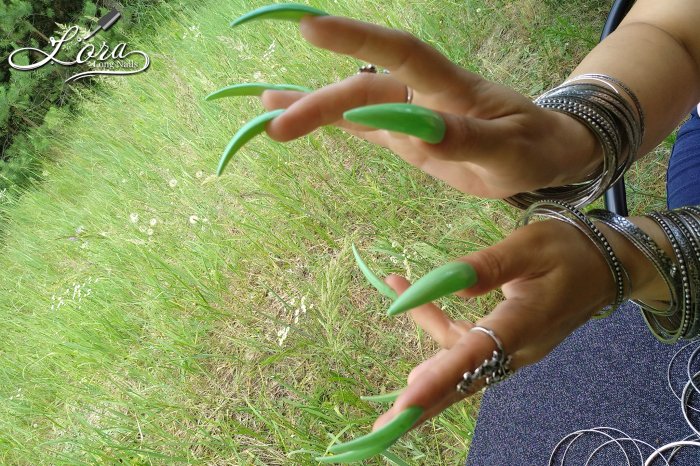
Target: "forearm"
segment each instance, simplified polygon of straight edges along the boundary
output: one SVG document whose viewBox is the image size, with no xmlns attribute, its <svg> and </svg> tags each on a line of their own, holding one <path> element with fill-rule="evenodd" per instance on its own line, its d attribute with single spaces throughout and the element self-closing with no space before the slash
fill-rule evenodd
<svg viewBox="0 0 700 466">
<path fill-rule="evenodd" d="M 607 74 L 623 82 L 637 95 L 646 117 L 646 132 L 637 156 L 642 156 L 650 151 L 671 133 L 692 107 L 700 101 L 700 34 L 697 26 L 700 22 L 700 3 L 696 0 L 669 0 L 662 2 L 655 0 L 639 0 L 616 31 L 592 50 L 572 73 L 572 77 L 587 73 Z M 589 131 L 584 138 L 580 129 L 573 129 L 579 122 L 572 122 L 572 133 L 581 147 L 594 148 L 590 154 L 591 164 L 586 169 L 600 162 L 601 152 L 599 146 Z"/>
</svg>

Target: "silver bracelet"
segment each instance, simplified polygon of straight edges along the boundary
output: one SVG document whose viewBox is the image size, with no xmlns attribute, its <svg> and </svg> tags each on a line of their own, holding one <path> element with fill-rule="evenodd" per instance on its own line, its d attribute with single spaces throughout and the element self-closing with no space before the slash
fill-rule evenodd
<svg viewBox="0 0 700 466">
<path fill-rule="evenodd" d="M 517 194 L 506 199 L 512 205 L 524 209 L 536 202 L 549 199 L 561 201 L 576 207 L 585 206 L 601 196 L 605 191 L 622 177 L 634 160 L 641 144 L 644 132 L 644 115 L 638 99 L 630 89 L 618 80 L 609 76 L 600 74 L 586 74 L 571 79 L 539 96 L 533 103 L 543 108 L 566 114 L 576 119 L 589 128 L 597 138 L 603 150 L 603 160 L 600 168 L 593 173 L 583 182 L 564 186 L 544 188 L 531 192 Z M 626 93 L 628 98 L 620 94 L 618 87 Z"/>
<path fill-rule="evenodd" d="M 682 338 L 687 338 L 693 311 L 693 307 L 691 295 L 691 282 L 684 252 L 686 248 L 681 246 L 685 239 L 676 228 L 671 227 L 672 223 L 669 219 L 658 212 L 652 212 L 646 216 L 653 220 L 664 232 L 674 252 L 679 274 L 676 279 L 682 288 L 682 298 L 679 304 L 677 313 L 667 317 L 662 317 L 643 311 L 643 315 L 653 334 L 661 341 L 667 343 L 673 343 Z"/>
<path fill-rule="evenodd" d="M 614 252 L 606 238 L 587 216 L 577 208 L 564 202 L 556 200 L 547 200 L 533 203 L 525 212 L 518 225 L 527 225 L 533 216 L 539 215 L 567 223 L 575 227 L 593 242 L 600 252 L 610 269 L 616 290 L 616 296 L 612 304 L 597 313 L 592 317 L 597 318 L 606 317 L 619 308 L 626 299 L 631 289 L 629 276 Z"/>
<path fill-rule="evenodd" d="M 598 209 L 586 213 L 591 218 L 599 221 L 623 236 L 639 250 L 653 265 L 668 287 L 671 298 L 668 309 L 658 309 L 648 304 L 638 300 L 633 300 L 639 307 L 659 316 L 669 316 L 675 313 L 682 291 L 679 283 L 675 279 L 677 268 L 671 259 L 654 241 L 650 236 L 626 218 L 606 210 Z"/>
</svg>

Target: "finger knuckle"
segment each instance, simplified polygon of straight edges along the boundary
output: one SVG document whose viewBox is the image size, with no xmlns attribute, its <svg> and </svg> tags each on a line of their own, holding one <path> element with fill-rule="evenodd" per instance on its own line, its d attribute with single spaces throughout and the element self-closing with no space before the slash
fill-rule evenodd
<svg viewBox="0 0 700 466">
<path fill-rule="evenodd" d="M 476 261 L 475 265 L 478 271 L 483 271 L 482 275 L 486 274 L 491 277 L 498 277 L 502 276 L 504 268 L 504 261 L 502 255 L 497 248 L 492 247 L 483 250 L 475 257 Z"/>
</svg>

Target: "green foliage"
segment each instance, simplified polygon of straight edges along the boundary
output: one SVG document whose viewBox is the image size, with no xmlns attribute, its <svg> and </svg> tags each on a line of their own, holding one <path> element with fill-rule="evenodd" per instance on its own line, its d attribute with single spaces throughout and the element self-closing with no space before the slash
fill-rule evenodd
<svg viewBox="0 0 700 466">
<path fill-rule="evenodd" d="M 45 117 L 53 108 L 73 105 L 81 88 L 96 85 L 89 80 L 68 84 L 63 83 L 67 77 L 80 71 L 79 67 L 48 66 L 28 72 L 14 70 L 9 65 L 8 56 L 18 48 L 33 47 L 43 50 L 49 50 L 49 41 L 52 36 L 60 36 L 63 30 L 76 24 L 87 30 L 92 30 L 100 17 L 115 7 L 123 14 L 117 26 L 99 36 L 108 43 L 127 42 L 136 25 L 142 28 L 155 24 L 164 10 L 175 10 L 180 4 L 176 1 L 168 4 L 163 0 L 136 0 L 125 6 L 111 0 L 92 1 L 10 0 L 0 4 L 0 191 L 21 191 L 33 180 L 37 178 L 37 168 L 40 164 L 42 154 L 36 148 L 46 146 L 46 141 L 36 141 L 42 137 L 51 138 L 50 131 L 43 131 L 30 137 L 23 136 L 26 131 L 41 127 Z M 15 55 L 12 59 L 21 64 L 28 64 L 30 57 L 27 53 Z M 77 44 L 73 44 L 73 48 L 65 47 L 66 58 L 77 53 Z"/>
<path fill-rule="evenodd" d="M 100 92 L 82 92 L 85 104 L 73 115 L 66 106 L 49 111 L 44 124 L 21 144 L 56 162 L 27 168 L 45 181 L 5 211 L 7 220 L 0 259 L 0 356 L 0 465 L 312 465 L 338 434 L 341 440 L 365 434 L 383 407 L 359 399 L 404 387 L 410 368 L 435 352 L 435 344 L 406 318 L 388 319 L 384 314 L 389 302 L 369 287 L 352 259 L 353 242 L 379 277 L 394 272 L 416 279 L 437 265 L 499 240 L 512 228 L 515 211 L 502 203 L 463 196 L 385 150 L 329 128 L 284 145 L 260 136 L 236 156 L 221 179 L 212 175 L 222 150 L 236 129 L 264 110 L 255 97 L 204 103 L 204 96 L 224 85 L 255 80 L 322 87 L 354 72 L 358 61 L 311 47 L 290 23 L 266 23 L 230 32 L 227 22 L 251 8 L 248 0 L 192 2 L 184 14 L 164 14 L 165 21 L 153 34 L 130 37 L 155 57 L 151 71 L 133 78 L 106 81 Z M 538 88 L 561 79 L 594 39 L 603 15 L 588 9 L 589 1 L 558 2 L 489 0 L 409 2 L 402 0 L 311 1 L 326 11 L 405 29 L 441 48 L 447 55 L 496 81 L 516 84 L 522 89 Z M 460 403 L 403 438 L 392 450 L 412 466 L 462 465 L 474 427 L 475 403 Z M 497 294 L 466 301 L 452 297 L 441 301 L 450 316 L 475 320 L 495 306 Z M 140 32 L 174 3 L 131 17 Z M 559 26 L 558 18 L 578 15 L 578 34 Z M 387 465 L 380 457 L 365 464 Z M 546 34 L 538 25 L 554 25 Z M 0 189 L 0 211 L 5 198 Z"/>
</svg>

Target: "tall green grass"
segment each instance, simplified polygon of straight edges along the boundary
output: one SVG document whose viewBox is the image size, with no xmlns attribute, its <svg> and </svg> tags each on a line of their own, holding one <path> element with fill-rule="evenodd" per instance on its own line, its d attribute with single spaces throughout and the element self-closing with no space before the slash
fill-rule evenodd
<svg viewBox="0 0 700 466">
<path fill-rule="evenodd" d="M 263 110 L 258 100 L 245 98 L 204 104 L 203 96 L 227 84 L 252 81 L 283 82 L 319 87 L 353 74 L 359 63 L 308 46 L 291 23 L 258 22 L 230 31 L 228 21 L 261 3 L 206 1 L 164 21 L 157 34 L 141 35 L 135 43 L 153 57 L 152 69 L 142 75 L 104 81 L 106 91 L 85 94 L 80 117 L 59 116 L 60 132 L 45 153 L 44 183 L 7 209 L 8 222 L 0 262 L 0 315 L 3 325 L 0 353 L 0 463 L 16 465 L 149 464 L 310 464 L 334 439 L 365 433 L 382 408 L 360 401 L 359 396 L 400 388 L 412 367 L 435 352 L 437 346 L 405 317 L 386 319 L 387 301 L 368 287 L 354 264 L 350 247 L 355 242 L 377 274 L 396 272 L 416 278 L 442 262 L 496 242 L 512 228 L 516 212 L 499 202 L 479 200 L 457 192 L 413 169 L 391 154 L 329 127 L 284 146 L 259 137 L 238 153 L 223 178 L 212 177 L 220 152 L 236 129 Z M 560 6 L 558 2 L 473 0 L 412 3 L 359 0 L 347 2 L 316 1 L 317 8 L 411 31 L 461 64 L 531 95 L 561 80 L 597 39 L 607 1 L 580 0 Z M 457 405 L 409 435 L 392 450 L 412 464 L 459 464 L 466 457 L 478 407 L 476 398 Z M 499 299 L 494 295 L 467 302 L 445 298 L 444 307 L 454 317 L 477 319 Z M 643 198 L 655 181 L 640 172 L 633 202 Z M 369 464 L 386 464 L 378 457 Z"/>
</svg>

